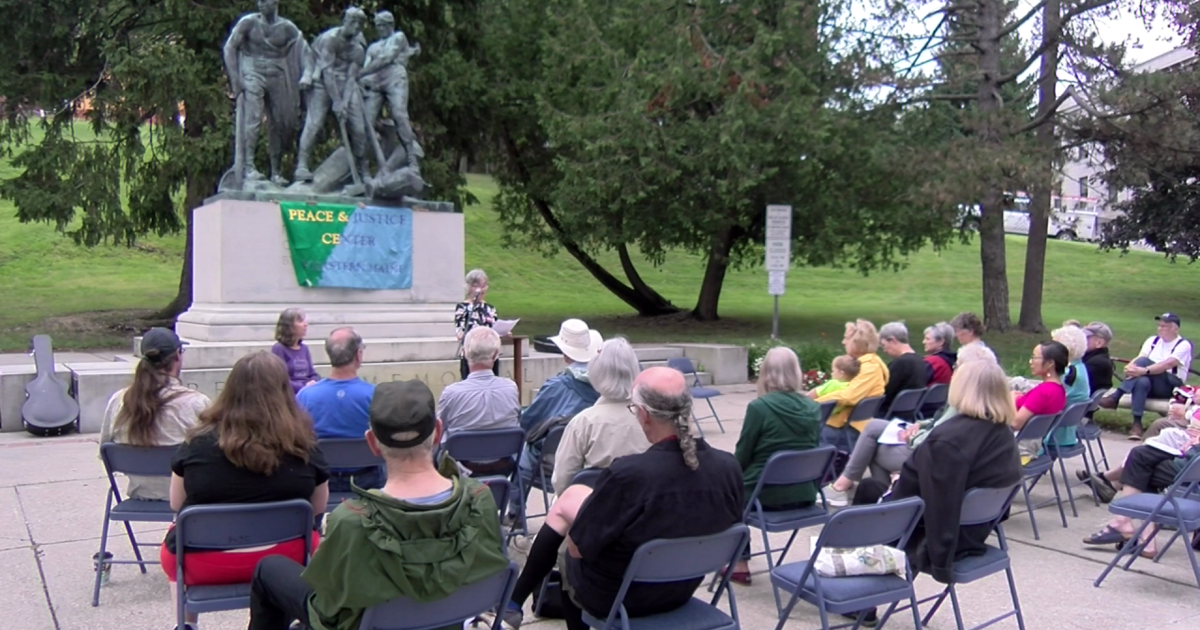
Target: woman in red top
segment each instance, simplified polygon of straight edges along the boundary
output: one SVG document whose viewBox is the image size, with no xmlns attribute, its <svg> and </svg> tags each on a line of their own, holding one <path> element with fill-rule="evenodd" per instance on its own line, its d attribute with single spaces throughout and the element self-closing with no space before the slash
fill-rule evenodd
<svg viewBox="0 0 1200 630">
<path fill-rule="evenodd" d="M 957 355 L 951 348 L 955 335 L 953 327 L 945 322 L 939 322 L 924 329 L 923 347 L 927 354 L 923 357 L 926 364 L 928 379 L 927 385 L 940 384 L 949 384 L 956 368 Z"/>
<path fill-rule="evenodd" d="M 1062 412 L 1066 405 L 1066 393 L 1062 383 L 1062 376 L 1067 368 L 1069 360 L 1069 352 L 1063 344 L 1055 341 L 1049 341 L 1034 347 L 1029 363 L 1030 369 L 1034 378 L 1039 378 L 1043 381 L 1025 394 L 1013 393 L 1017 414 L 1013 423 L 1013 429 L 1019 432 L 1032 417 L 1038 415 L 1054 415 Z M 1023 465 L 1037 456 L 1040 451 L 1040 441 L 1026 440 L 1019 444 Z"/>
</svg>

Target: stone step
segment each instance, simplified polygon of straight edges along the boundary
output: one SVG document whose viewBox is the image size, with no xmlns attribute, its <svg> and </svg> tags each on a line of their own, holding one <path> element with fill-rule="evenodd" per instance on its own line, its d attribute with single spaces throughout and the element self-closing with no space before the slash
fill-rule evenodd
<svg viewBox="0 0 1200 630">
<path fill-rule="evenodd" d="M 432 361 L 456 358 L 458 347 L 456 337 L 443 337 L 421 338 L 365 338 L 364 363 L 389 363 L 415 361 Z M 196 369 L 230 367 L 241 357 L 255 351 L 270 350 L 275 341 L 245 341 L 211 342 L 189 341 L 184 358 L 185 369 Z M 313 336 L 306 340 L 305 345 L 309 348 L 314 364 L 329 364 L 322 337 Z M 140 356 L 140 336 L 134 340 L 134 354 Z M 512 346 L 505 346 L 502 350 L 502 356 L 512 356 Z"/>
<path fill-rule="evenodd" d="M 665 361 L 666 359 L 684 356 L 683 352 L 680 348 L 674 347 L 648 346 L 644 347 L 635 345 L 634 349 L 639 361 L 643 362 L 652 361 Z"/>
<path fill-rule="evenodd" d="M 697 375 L 700 381 L 702 386 L 710 386 L 714 384 L 714 379 L 710 373 L 703 371 L 697 371 Z M 668 363 L 665 359 L 658 361 L 639 361 L 643 369 L 654 367 L 668 367 Z"/>
</svg>

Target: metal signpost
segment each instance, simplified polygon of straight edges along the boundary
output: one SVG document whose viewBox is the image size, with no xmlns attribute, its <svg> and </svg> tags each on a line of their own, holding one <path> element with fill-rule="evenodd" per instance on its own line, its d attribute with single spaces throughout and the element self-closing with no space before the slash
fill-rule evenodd
<svg viewBox="0 0 1200 630">
<path fill-rule="evenodd" d="M 774 309 L 772 329 L 772 339 L 778 339 L 779 317 L 779 296 L 784 294 L 786 273 L 790 266 L 790 257 L 792 205 L 768 205 L 766 214 L 765 267 L 768 272 L 768 293 L 774 297 Z"/>
</svg>

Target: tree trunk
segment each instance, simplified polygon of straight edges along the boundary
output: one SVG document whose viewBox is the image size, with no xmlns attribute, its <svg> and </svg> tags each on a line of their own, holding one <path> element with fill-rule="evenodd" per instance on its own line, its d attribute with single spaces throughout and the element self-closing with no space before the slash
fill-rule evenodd
<svg viewBox="0 0 1200 630">
<path fill-rule="evenodd" d="M 719 319 L 718 310 L 720 295 L 727 270 L 729 261 L 729 253 L 737 236 L 735 232 L 737 228 L 733 226 L 729 226 L 722 229 L 713 237 L 700 293 L 693 314 L 694 318 L 701 321 L 715 321 Z"/>
<path fill-rule="evenodd" d="M 678 308 L 647 284 L 643 280 L 636 268 L 628 252 L 628 247 L 622 243 L 618 248 L 619 258 L 624 272 L 633 290 L 644 296 L 649 300 L 657 304 L 658 308 L 665 309 L 669 312 L 678 312 Z"/>
<path fill-rule="evenodd" d="M 600 284 L 638 312 L 639 316 L 656 316 L 676 313 L 680 311 L 647 286 L 648 294 L 627 286 L 609 272 L 584 250 L 567 234 L 565 229 L 554 215 L 549 201 L 531 195 L 531 201 L 559 242 Z M 531 177 L 522 160 L 520 152 L 510 134 L 505 131 L 502 138 L 512 166 L 517 172 L 522 181 L 529 185 Z"/>
<path fill-rule="evenodd" d="M 988 331 L 1003 332 L 1011 329 L 1003 219 L 1003 193 L 997 182 L 990 182 L 981 202 L 980 235 L 984 321 Z M 978 9 L 980 34 L 978 42 L 980 75 L 977 100 L 982 122 L 980 142 L 996 148 L 998 155 L 1002 143 L 996 123 L 1002 106 L 999 81 L 1002 76 L 1000 66 L 1000 34 L 1003 14 L 1000 0 L 981 0 Z"/>
<path fill-rule="evenodd" d="M 1049 118 L 1057 104 L 1058 35 L 1060 30 L 1061 8 L 1060 0 L 1047 0 L 1043 13 L 1043 42 L 1053 42 L 1045 51 L 1041 58 L 1037 120 L 1045 120 L 1036 130 L 1037 143 L 1041 152 L 1042 170 L 1038 174 L 1029 209 L 1030 228 L 1028 236 L 1019 322 L 1018 326 L 1021 331 L 1033 333 L 1045 332 L 1041 311 L 1042 305 L 1048 220 L 1051 212 L 1053 175 L 1055 171 L 1057 142 L 1054 122 Z"/>
</svg>

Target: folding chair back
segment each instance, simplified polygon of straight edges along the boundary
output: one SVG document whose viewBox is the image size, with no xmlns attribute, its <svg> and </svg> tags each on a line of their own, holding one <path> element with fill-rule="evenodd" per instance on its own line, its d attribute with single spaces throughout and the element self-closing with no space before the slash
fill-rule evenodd
<svg viewBox="0 0 1200 630">
<path fill-rule="evenodd" d="M 118 473 L 129 475 L 152 476 L 171 476 L 171 461 L 179 446 L 174 445 L 170 446 L 143 447 L 109 442 L 101 445 L 101 458 L 114 489 L 117 488 L 113 474 Z"/>
<path fill-rule="evenodd" d="M 1034 416 L 1029 419 L 1016 436 L 1016 441 L 1034 440 L 1043 441 L 1052 431 L 1056 427 L 1060 414 L 1044 414 Z"/>
<path fill-rule="evenodd" d="M 457 461 L 484 461 L 519 457 L 525 445 L 525 431 L 520 428 L 508 428 L 477 431 L 458 431 L 449 435 L 443 445 L 444 451 Z"/>
<path fill-rule="evenodd" d="M 445 598 L 431 602 L 417 602 L 405 597 L 400 597 L 367 609 L 364 613 L 358 630 L 429 630 L 451 626 L 457 627 L 481 613 L 491 610 L 502 610 L 511 596 L 518 573 L 517 565 L 510 562 L 508 567 L 476 583 L 463 586 Z"/>
<path fill-rule="evenodd" d="M 910 421 L 916 419 L 923 400 L 927 393 L 927 388 L 904 390 L 898 393 L 894 399 L 886 414 L 882 414 L 885 419 L 897 418 Z"/>
<path fill-rule="evenodd" d="M 1008 510 L 1011 503 L 1019 490 L 1019 484 L 1006 488 L 976 488 L 968 490 L 963 502 L 960 519 L 960 526 L 970 526 L 987 524 L 994 528 L 1004 517 Z"/>
<path fill-rule="evenodd" d="M 836 406 L 836 402 L 832 401 L 829 401 L 820 403 L 820 425 L 823 427 L 831 416 Z"/>
<path fill-rule="evenodd" d="M 853 548 L 877 545 L 888 545 L 903 549 L 922 515 L 925 503 L 918 496 L 905 499 L 885 502 L 873 505 L 848 507 L 834 514 L 823 529 L 813 550 L 814 561 L 820 548 Z"/>
<path fill-rule="evenodd" d="M 507 507 L 509 497 L 511 490 L 511 484 L 507 478 L 494 476 L 477 478 L 476 480 L 485 485 L 490 489 L 499 512 L 502 517 Z"/>
<path fill-rule="evenodd" d="M 603 623 L 584 611 L 584 620 L 595 628 L 612 628 L 619 615 L 623 614 L 623 600 L 632 583 L 659 583 L 684 581 L 702 577 L 710 573 L 718 572 L 735 561 L 749 540 L 748 526 L 739 523 L 722 532 L 713 535 L 674 539 L 658 539 L 642 544 L 635 552 L 607 618 Z M 732 623 L 717 627 L 737 628 L 737 612 L 732 589 L 728 589 L 728 575 L 725 575 L 710 605 L 698 604 L 709 617 L 719 616 L 729 620 L 714 606 L 724 590 L 728 592 Z M 675 612 L 691 616 L 698 603 L 694 602 Z M 674 625 L 666 619 L 671 613 L 658 616 L 666 627 Z"/>
<path fill-rule="evenodd" d="M 681 372 L 686 375 L 694 376 L 692 387 L 700 385 L 698 374 L 694 365 L 688 357 L 673 357 L 668 359 L 667 363 L 667 367 Z"/>
<path fill-rule="evenodd" d="M 1086 417 L 1087 411 L 1091 403 L 1089 402 L 1080 402 L 1068 406 L 1060 415 L 1054 432 L 1051 433 L 1050 437 L 1052 441 L 1057 430 L 1069 428 L 1078 428 L 1083 422 Z"/>
<path fill-rule="evenodd" d="M 580 484 L 584 485 L 593 486 L 604 471 L 604 469 L 594 468 L 586 468 L 575 474 L 571 481 L 572 485 Z"/>
<path fill-rule="evenodd" d="M 857 421 L 875 419 L 879 414 L 885 396 L 877 396 L 865 398 L 859 401 L 851 411 L 848 421 Z"/>
<path fill-rule="evenodd" d="M 947 403 L 949 384 L 938 383 L 929 386 L 921 403 L 920 414 L 923 418 L 930 418 L 937 414 Z"/>
<path fill-rule="evenodd" d="M 758 482 L 750 496 L 746 510 L 747 515 L 751 512 L 763 488 L 769 486 L 792 485 L 823 480 L 830 471 L 837 451 L 833 446 L 828 445 L 802 451 L 778 451 L 769 458 L 763 469 Z"/>
<path fill-rule="evenodd" d="M 1054 465 L 1056 460 L 1052 457 L 1043 455 L 1033 459 L 1022 467 L 1022 487 L 1035 539 L 1040 541 L 1040 534 L 1037 527 L 1035 515 L 1035 510 L 1049 504 L 1049 500 L 1036 505 L 1031 501 L 1030 490 L 1048 471 L 1051 476 L 1051 481 L 1055 496 L 1053 500 L 1058 507 L 1064 528 L 1068 526 L 1054 472 Z M 1032 416 L 1018 433 L 1015 439 L 1019 442 L 1027 440 L 1036 440 L 1039 444 L 1043 443 L 1056 426 L 1061 414 L 1045 414 Z"/>
<path fill-rule="evenodd" d="M 228 550 L 273 545 L 297 539 L 303 540 L 305 565 L 311 554 L 311 535 L 314 523 L 312 506 L 307 500 L 297 499 L 288 501 L 248 504 L 219 504 L 191 506 L 180 512 L 175 525 L 175 536 L 177 607 L 177 623 L 180 628 L 184 627 L 185 610 L 198 613 L 245 608 L 249 606 L 249 584 L 241 584 L 214 586 L 186 586 L 184 582 L 186 556 L 185 549 Z"/>
<path fill-rule="evenodd" d="M 334 439 L 320 439 L 318 444 L 330 469 L 359 469 L 374 466 L 384 465 L 383 458 L 372 453 L 365 438 L 338 438 Z"/>
</svg>

